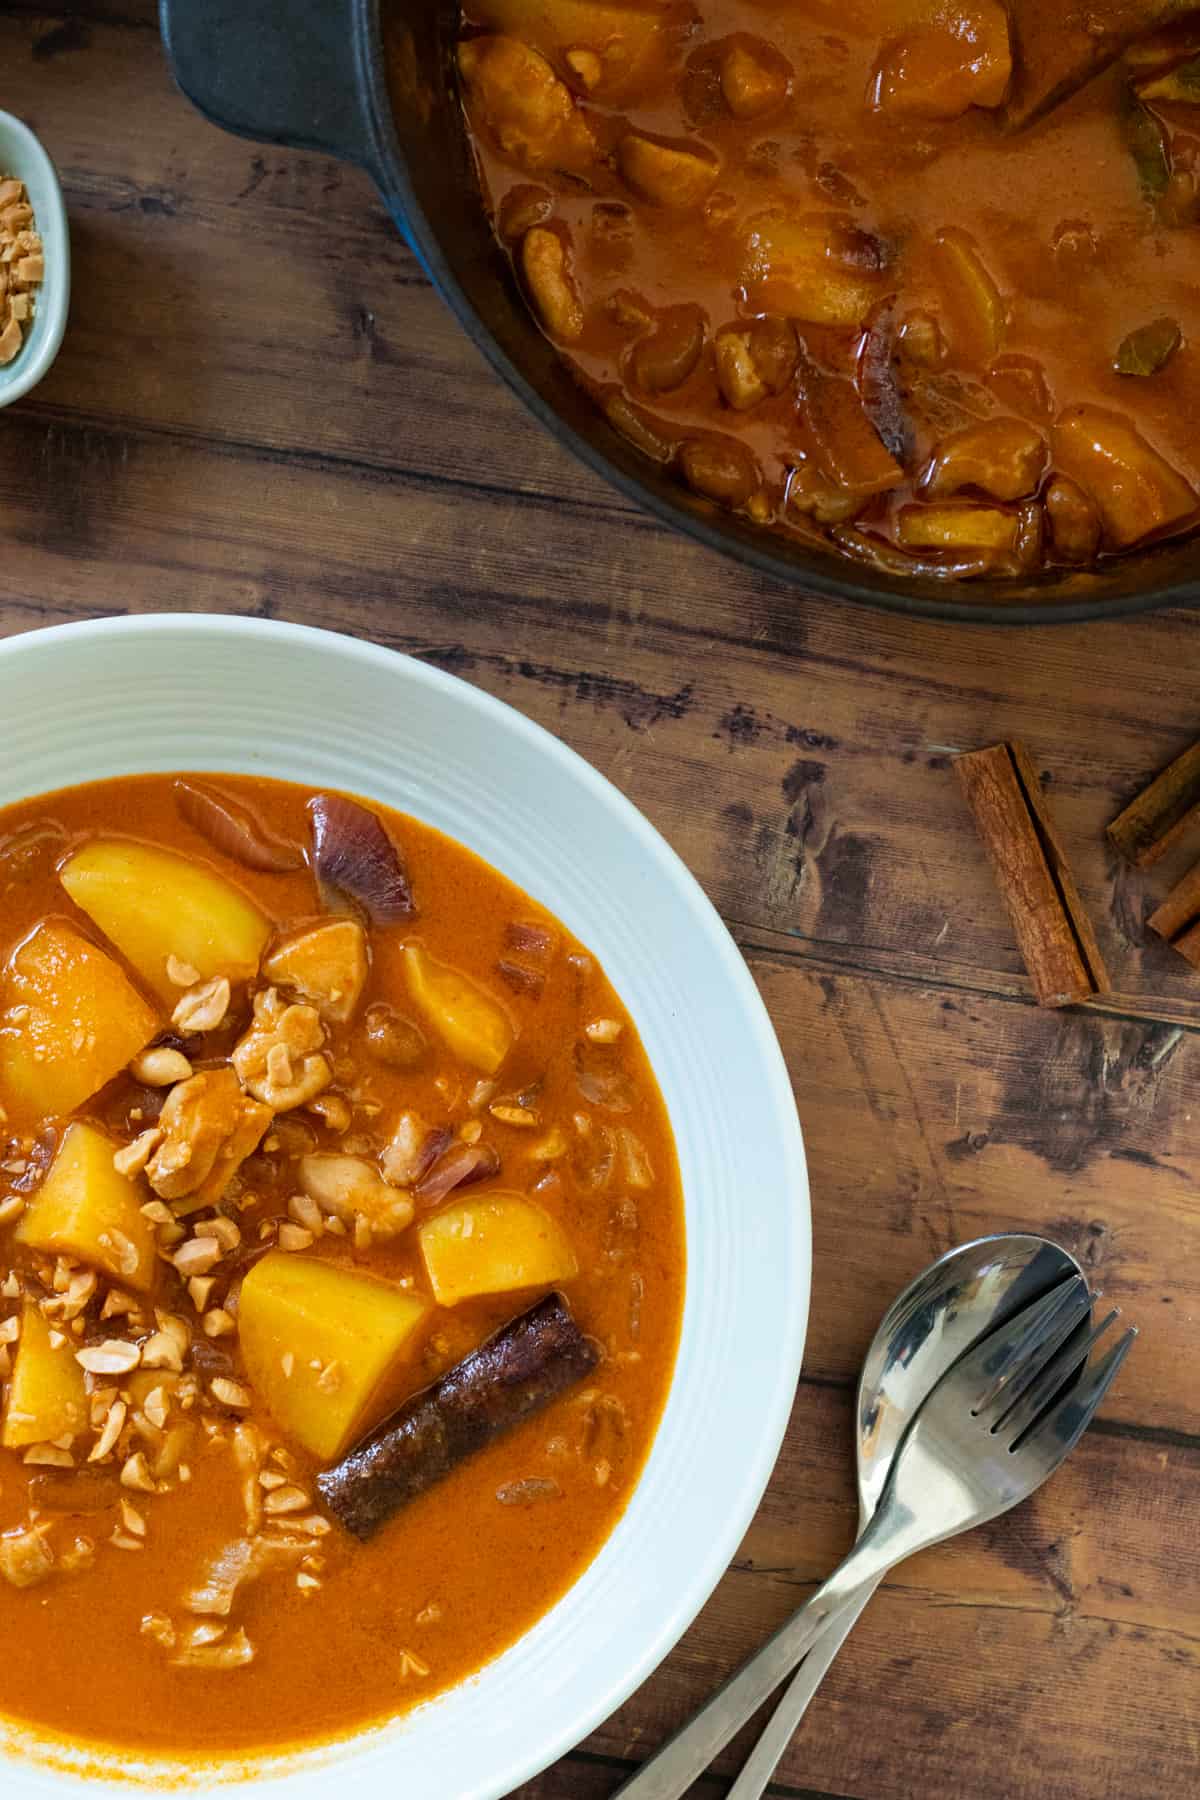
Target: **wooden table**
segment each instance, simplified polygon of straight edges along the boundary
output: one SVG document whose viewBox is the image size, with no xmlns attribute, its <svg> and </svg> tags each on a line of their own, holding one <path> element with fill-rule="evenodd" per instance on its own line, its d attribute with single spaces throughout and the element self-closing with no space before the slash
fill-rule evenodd
<svg viewBox="0 0 1200 1800">
<path fill-rule="evenodd" d="M 172 609 L 280 616 L 358 634 L 422 656 L 494 692 L 569 741 L 639 804 L 705 884 L 747 955 L 787 1050 L 811 1160 L 816 1263 L 807 1359 L 781 1464 L 735 1563 L 700 1619 L 648 1686 L 568 1759 L 523 1791 L 529 1800 L 600 1800 L 808 1593 L 853 1537 L 852 1385 L 886 1302 L 928 1259 L 956 1243 L 1003 1227 L 1045 1231 L 1076 1251 L 1144 1333 L 1102 1421 L 1046 1492 L 1009 1519 L 906 1566 L 876 1599 L 780 1770 L 778 1794 L 878 1800 L 1139 1800 L 1195 1793 L 1200 1782 L 1200 1400 L 1198 1396 L 1200 977 L 1145 934 L 1143 915 L 1174 870 L 1143 878 L 1112 866 L 1101 831 L 1126 797 L 1200 731 L 1200 623 L 1189 614 L 1033 633 L 910 624 L 797 595 L 697 549 L 629 508 L 535 427 L 467 345 L 356 172 L 221 136 L 169 84 L 148 0 L 82 0 L 60 17 L 19 1 L 0 6 L 0 101 L 26 114 L 60 165 L 73 221 L 76 284 L 71 331 L 50 379 L 0 420 L 0 630 L 114 613 Z M 1004 736 L 1026 738 L 1045 777 L 1118 986 L 1104 1006 L 1051 1015 L 1033 1007 L 1004 915 L 948 766 L 953 750 Z"/>
</svg>

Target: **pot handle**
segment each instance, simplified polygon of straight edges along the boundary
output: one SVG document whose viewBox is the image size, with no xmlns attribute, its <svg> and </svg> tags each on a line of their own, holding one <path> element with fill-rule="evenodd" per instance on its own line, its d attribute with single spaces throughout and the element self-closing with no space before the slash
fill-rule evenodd
<svg viewBox="0 0 1200 1800">
<path fill-rule="evenodd" d="M 207 118 L 232 133 L 266 142 L 327 153 L 360 166 L 377 178 L 378 158 L 359 74 L 355 0 L 160 0 L 160 20 L 168 61 L 180 89 Z"/>
</svg>

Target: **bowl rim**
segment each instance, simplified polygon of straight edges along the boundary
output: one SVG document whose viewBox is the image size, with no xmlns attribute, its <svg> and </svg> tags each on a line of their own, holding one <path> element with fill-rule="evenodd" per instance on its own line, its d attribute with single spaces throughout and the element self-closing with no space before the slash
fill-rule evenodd
<svg viewBox="0 0 1200 1800">
<path fill-rule="evenodd" d="M 23 658 L 67 642 L 79 644 L 149 635 L 179 640 L 201 638 L 323 649 L 357 666 L 405 670 L 409 678 L 469 704 L 501 731 L 512 731 L 605 805 L 685 906 L 733 985 L 746 1038 L 757 1050 L 778 1142 L 777 1159 L 790 1173 L 791 1261 L 788 1280 L 793 1302 L 774 1323 L 779 1333 L 772 1343 L 774 1381 L 768 1396 L 762 1396 L 756 1455 L 740 1471 L 736 1502 L 719 1519 L 707 1519 L 706 1552 L 696 1560 L 689 1584 L 664 1607 L 657 1629 L 627 1661 L 623 1672 L 530 1748 L 503 1752 L 508 1759 L 459 1800 L 497 1800 L 565 1755 L 591 1733 L 654 1672 L 707 1602 L 726 1572 L 773 1474 L 793 1406 L 807 1332 L 812 1270 L 811 1215 L 805 1150 L 790 1077 L 769 1013 L 741 951 L 700 884 L 664 837 L 623 793 L 580 754 L 526 715 L 474 684 L 400 651 L 344 634 L 291 623 L 233 614 L 163 614 L 115 615 L 39 628 L 0 640 L 0 683 Z M 304 1794 L 337 1795 L 353 1772 L 355 1750 L 369 1744 L 369 1733 L 359 1733 L 332 1746 L 336 1754 L 323 1769 L 316 1762 L 293 1768 L 251 1764 L 239 1773 L 231 1763 L 206 1772 L 205 1792 L 233 1783 L 230 1792 L 286 1797 L 295 1786 Z M 14 1799 L 59 1793 L 80 1796 L 158 1791 L 163 1760 L 144 1789 L 131 1769 L 131 1784 L 112 1785 L 100 1751 L 95 1774 L 82 1775 L 44 1762 L 13 1761 L 0 1743 L 0 1770 Z M 588 1572 L 584 1571 L 542 1619 L 550 1618 Z M 657 1437 L 637 1486 L 647 1479 L 657 1447 Z M 685 1313 L 692 1280 L 690 1256 Z M 185 1777 L 179 1792 L 195 1791 Z M 680 1376 L 677 1361 L 671 1391 Z"/>
<path fill-rule="evenodd" d="M 1200 578 L 1181 578 L 1115 597 L 1054 598 L 1052 585 L 1045 583 L 1046 601 L 1003 599 L 1006 587 L 1027 595 L 1032 584 L 1017 580 L 944 582 L 945 597 L 889 577 L 883 570 L 873 581 L 849 559 L 810 553 L 796 541 L 791 557 L 773 549 L 775 535 L 689 497 L 682 488 L 675 500 L 621 465 L 577 429 L 553 405 L 508 354 L 475 309 L 442 248 L 439 235 L 419 200 L 395 126 L 383 38 L 383 0 L 348 0 L 355 26 L 358 73 L 372 153 L 369 168 L 396 225 L 470 340 L 546 431 L 643 511 L 721 555 L 800 592 L 797 601 L 812 597 L 835 598 L 904 617 L 982 625 L 1065 625 L 1122 618 L 1174 606 L 1193 606 L 1200 597 Z M 979 602 L 953 597 L 959 589 L 982 593 Z M 608 425 L 597 408 L 598 429 Z M 1153 547 L 1137 554 L 1153 559 Z"/>
<path fill-rule="evenodd" d="M 46 251 L 46 276 L 38 292 L 33 329 L 8 371 L 0 369 L 0 409 L 27 395 L 43 378 L 57 357 L 64 336 L 69 309 L 71 283 L 69 222 L 56 166 L 36 133 L 17 115 L 0 110 L 0 176 L 10 173 L 27 183 L 35 179 L 39 190 L 35 203 L 35 221 Z"/>
</svg>

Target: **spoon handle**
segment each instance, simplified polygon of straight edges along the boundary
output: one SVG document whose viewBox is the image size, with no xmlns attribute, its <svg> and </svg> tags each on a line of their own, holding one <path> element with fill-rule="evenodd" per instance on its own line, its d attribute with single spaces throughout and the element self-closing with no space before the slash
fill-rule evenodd
<svg viewBox="0 0 1200 1800">
<path fill-rule="evenodd" d="M 794 1736 L 812 1698 L 849 1633 L 865 1608 L 877 1584 L 873 1584 L 840 1611 L 803 1661 L 784 1693 L 725 1800 L 761 1800 L 780 1760 Z"/>
<path fill-rule="evenodd" d="M 867 1598 L 887 1570 L 908 1552 L 907 1547 L 897 1551 L 877 1542 L 879 1512 L 840 1567 L 780 1629 L 717 1692 L 684 1727 L 618 1790 L 613 1800 L 681 1800 L 721 1750 L 785 1680 L 847 1606 Z"/>
</svg>

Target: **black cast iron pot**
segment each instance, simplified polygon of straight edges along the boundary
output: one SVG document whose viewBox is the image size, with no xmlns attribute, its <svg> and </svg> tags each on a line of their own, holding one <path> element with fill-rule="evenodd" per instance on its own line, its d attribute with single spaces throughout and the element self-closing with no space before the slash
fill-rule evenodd
<svg viewBox="0 0 1200 1800">
<path fill-rule="evenodd" d="M 995 623 L 1080 620 L 1200 601 L 1200 547 L 1192 541 L 1151 550 L 1088 573 L 952 585 L 925 578 L 904 583 L 808 545 L 763 532 L 699 499 L 632 449 L 577 386 L 535 324 L 490 233 L 459 111 L 453 56 L 459 7 L 449 0 L 161 0 L 162 26 L 169 59 L 181 88 L 205 115 L 228 130 L 266 142 L 326 152 L 359 165 L 373 177 L 401 231 L 472 339 L 543 424 L 583 460 L 663 520 L 761 572 L 804 589 L 916 615 Z M 385 15 L 392 74 L 390 91 L 384 40 Z"/>
</svg>

